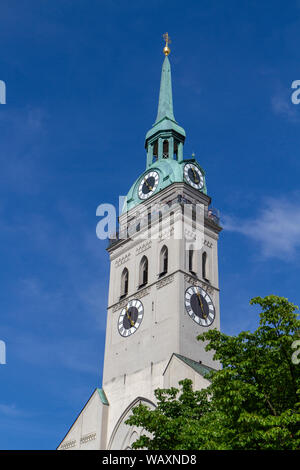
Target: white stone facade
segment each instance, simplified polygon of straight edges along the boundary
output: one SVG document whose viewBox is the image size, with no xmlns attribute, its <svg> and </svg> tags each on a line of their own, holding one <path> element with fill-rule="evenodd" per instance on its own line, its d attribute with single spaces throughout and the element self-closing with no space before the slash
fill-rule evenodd
<svg viewBox="0 0 300 470">
<path fill-rule="evenodd" d="M 122 231 L 130 227 L 131 238 L 117 241 L 108 249 L 111 263 L 103 377 L 103 388 L 108 404 L 104 404 L 97 394 L 90 399 L 58 449 L 128 449 L 141 430 L 129 428 L 124 422 L 127 418 L 133 406 L 142 401 L 151 407 L 155 406 L 154 389 L 163 387 L 178 386 L 178 381 L 185 378 L 191 378 L 196 389 L 206 387 L 209 383 L 196 368 L 190 365 L 200 363 L 212 368 L 218 368 L 219 364 L 213 361 L 212 353 L 204 350 L 204 344 L 195 338 L 208 328 L 220 328 L 218 268 L 218 257 L 217 244 L 220 227 L 208 217 L 208 206 L 210 198 L 184 183 L 174 183 L 145 202 L 120 217 L 120 226 Z M 185 305 L 185 291 L 191 286 L 200 286 L 208 293 L 213 302 L 215 310 L 215 319 L 211 326 L 205 327 L 196 324 L 188 314 Z M 139 299 L 143 305 L 143 319 L 138 329 L 128 337 L 122 337 L 118 330 L 119 314 L 131 299 Z M 154 217 L 151 224 L 152 237 L 142 239 L 143 227 L 136 234 L 134 228 L 138 222 L 138 212 L 149 209 L 150 204 L 169 202 L 173 201 L 162 220 Z M 202 218 L 195 223 L 190 219 L 184 228 L 182 237 L 178 236 L 182 226 L 182 201 L 201 205 L 203 209 Z M 145 255 L 148 261 L 148 277 L 146 285 L 139 288 L 141 275 L 140 262 Z M 163 245 L 168 248 L 168 259 L 167 272 L 161 275 L 161 262 L 160 255 Z M 128 271 L 128 283 L 126 295 L 122 295 L 122 274 L 125 267 Z M 198 249 L 194 250 L 192 269 L 190 265 L 187 236 L 194 247 L 199 242 Z M 206 254 L 205 280 L 203 276 L 202 263 L 204 250 Z M 189 364 L 179 357 L 191 359 Z"/>
</svg>

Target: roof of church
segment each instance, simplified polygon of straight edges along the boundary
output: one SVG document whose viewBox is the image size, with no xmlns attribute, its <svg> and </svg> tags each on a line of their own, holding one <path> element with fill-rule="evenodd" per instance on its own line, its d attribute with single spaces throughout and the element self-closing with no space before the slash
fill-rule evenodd
<svg viewBox="0 0 300 470">
<path fill-rule="evenodd" d="M 209 373 L 216 370 L 216 369 L 210 367 L 205 365 L 200 362 L 195 361 L 191 359 L 176 353 L 174 353 L 175 356 L 184 362 L 192 368 L 198 373 L 202 375 L 204 377 Z"/>
</svg>

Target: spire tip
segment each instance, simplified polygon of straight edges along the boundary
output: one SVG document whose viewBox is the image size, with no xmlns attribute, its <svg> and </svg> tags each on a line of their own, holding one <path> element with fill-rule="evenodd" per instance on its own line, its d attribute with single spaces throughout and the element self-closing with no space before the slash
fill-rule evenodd
<svg viewBox="0 0 300 470">
<path fill-rule="evenodd" d="M 163 33 L 163 39 L 164 39 L 166 44 L 165 45 L 164 49 L 163 50 L 164 55 L 167 56 L 169 55 L 171 51 L 169 47 L 169 45 L 171 42 L 171 40 L 168 34 L 168 32 L 167 31 L 164 35 Z"/>
</svg>

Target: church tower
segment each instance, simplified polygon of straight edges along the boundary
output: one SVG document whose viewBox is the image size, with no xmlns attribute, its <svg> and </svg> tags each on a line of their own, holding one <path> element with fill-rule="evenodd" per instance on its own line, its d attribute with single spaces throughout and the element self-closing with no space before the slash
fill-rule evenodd
<svg viewBox="0 0 300 470">
<path fill-rule="evenodd" d="M 175 120 L 173 109 L 169 38 L 166 33 L 165 58 L 162 67 L 157 118 L 145 137 L 146 159 L 146 169 L 132 185 L 126 197 L 119 221 L 119 232 L 111 238 L 108 248 L 110 259 L 110 273 L 103 382 L 102 389 L 96 389 L 57 449 L 129 449 L 141 431 L 124 424 L 132 408 L 141 402 L 155 408 L 155 388 L 177 387 L 180 379 L 191 378 L 195 388 L 199 389 L 209 385 L 205 375 L 212 368 L 219 368 L 219 364 L 214 361 L 212 352 L 205 351 L 205 345 L 195 338 L 209 328 L 220 328 L 217 243 L 220 229 L 217 212 L 210 208 L 211 199 L 207 194 L 205 173 L 195 157 L 184 158 L 185 131 Z"/>
</svg>

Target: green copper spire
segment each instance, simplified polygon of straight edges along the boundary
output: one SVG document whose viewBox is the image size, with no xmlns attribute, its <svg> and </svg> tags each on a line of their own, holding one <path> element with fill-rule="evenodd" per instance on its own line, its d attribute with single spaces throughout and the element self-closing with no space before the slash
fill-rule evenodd
<svg viewBox="0 0 300 470">
<path fill-rule="evenodd" d="M 165 118 L 171 119 L 171 120 L 175 121 L 173 110 L 172 88 L 171 73 L 171 68 L 169 60 L 166 55 L 162 68 L 160 88 L 158 110 L 157 116 L 155 124 Z"/>
<path fill-rule="evenodd" d="M 168 139 L 170 152 L 168 151 L 169 156 L 173 159 L 173 150 L 180 148 L 177 154 L 179 160 L 182 160 L 182 148 L 185 138 L 185 132 L 183 128 L 179 126 L 175 119 L 173 109 L 171 66 L 168 57 L 170 51 L 169 47 L 170 39 L 167 32 L 163 37 L 165 38 L 166 44 L 163 50 L 165 57 L 162 67 L 158 109 L 156 120 L 151 129 L 147 132 L 146 137 L 145 146 L 147 150 L 147 167 L 152 164 L 153 158 L 156 155 L 158 159 L 162 158 L 164 153 L 166 159 L 166 154 L 163 150 L 163 140 Z M 158 145 L 158 152 L 156 148 Z"/>
<path fill-rule="evenodd" d="M 154 193 L 156 194 L 174 183 L 187 183 L 185 169 L 187 164 L 191 164 L 195 167 L 197 167 L 203 178 L 203 186 L 198 190 L 203 193 L 207 194 L 205 179 L 205 173 L 196 160 L 194 153 L 191 158 L 185 160 L 183 154 L 183 149 L 186 135 L 184 130 L 175 120 L 173 109 L 171 72 L 170 63 L 168 57 L 170 50 L 169 46 L 170 40 L 168 33 L 163 34 L 166 44 L 163 50 L 165 57 L 162 67 L 160 88 L 158 110 L 156 120 L 151 129 L 146 133 L 145 146 L 147 153 L 146 170 L 136 180 L 128 192 L 122 212 L 123 214 L 146 201 L 141 196 L 140 189 L 141 185 L 145 184 L 145 178 L 155 172 L 158 176 L 158 183 Z"/>
</svg>

